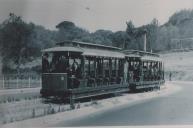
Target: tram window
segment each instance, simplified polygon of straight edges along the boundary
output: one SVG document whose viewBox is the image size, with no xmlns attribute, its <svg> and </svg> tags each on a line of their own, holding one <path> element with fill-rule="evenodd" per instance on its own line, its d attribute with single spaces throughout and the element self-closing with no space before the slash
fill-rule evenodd
<svg viewBox="0 0 193 128">
<path fill-rule="evenodd" d="M 94 71 L 95 67 L 94 66 L 94 61 L 92 59 L 90 62 L 90 70 L 93 71 Z"/>
<path fill-rule="evenodd" d="M 143 63 L 143 69 L 145 73 L 148 69 L 148 63 L 146 62 Z"/>
<path fill-rule="evenodd" d="M 84 68 L 85 72 L 85 76 L 87 77 L 89 74 L 89 60 L 86 59 L 85 62 L 85 70 Z"/>
<path fill-rule="evenodd" d="M 118 62 L 117 58 L 115 62 L 116 64 L 116 70 L 118 70 Z"/>
<path fill-rule="evenodd" d="M 104 60 L 104 68 L 105 70 L 109 69 L 109 60 Z"/>
<path fill-rule="evenodd" d="M 50 67 L 51 61 L 53 55 L 48 53 L 44 53 L 42 57 L 42 72 L 47 73 L 50 71 Z"/>
<path fill-rule="evenodd" d="M 51 63 L 53 57 L 53 53 L 47 53 L 48 55 L 48 62 Z"/>
<path fill-rule="evenodd" d="M 117 65 L 119 65 L 118 69 L 119 67 L 118 74 L 120 77 L 123 76 L 124 68 L 123 64 L 123 60 L 119 60 L 119 64 Z"/>
<path fill-rule="evenodd" d="M 69 71 L 69 64 L 68 57 L 67 59 L 64 53 L 63 54 L 61 53 L 53 53 L 52 60 L 51 61 L 50 72 L 62 73 L 67 72 L 68 69 Z"/>
<path fill-rule="evenodd" d="M 80 73 L 81 72 L 80 68 L 81 60 L 77 58 L 70 58 L 70 60 L 67 56 L 67 53 L 61 52 L 55 52 L 51 53 L 47 53 L 48 55 L 46 58 L 43 54 L 42 60 L 42 64 L 43 72 L 56 73 L 67 73 L 72 71 L 72 73 L 75 73 L 75 70 L 77 73 L 78 69 Z M 49 66 L 45 66 L 47 62 L 48 65 L 49 63 Z M 45 70 L 45 67 L 47 67 L 47 70 Z M 44 60 L 47 59 L 46 61 Z"/>
<path fill-rule="evenodd" d="M 80 77 L 81 75 L 81 69 L 80 65 L 81 67 L 80 63 L 81 65 L 81 60 L 76 58 L 70 58 L 69 61 L 70 66 L 70 70 L 73 76 L 74 74 L 76 77 Z"/>
<path fill-rule="evenodd" d="M 69 63 L 72 69 L 74 65 L 76 67 L 79 66 L 81 64 L 81 60 L 79 59 L 75 59 L 71 58 L 69 59 Z"/>
<path fill-rule="evenodd" d="M 115 59 L 113 59 L 112 62 L 112 76 L 114 76 L 115 78 L 116 74 L 116 70 L 118 70 L 117 60 Z"/>
<path fill-rule="evenodd" d="M 109 77 L 109 60 L 104 60 L 104 67 L 105 73 L 105 77 Z"/>
<path fill-rule="evenodd" d="M 115 64 L 115 59 L 112 59 L 112 70 L 116 70 L 115 67 L 116 69 Z"/>
<path fill-rule="evenodd" d="M 131 71 L 135 70 L 134 69 L 134 62 L 130 62 L 129 69 Z"/>
<path fill-rule="evenodd" d="M 43 57 L 42 58 L 42 62 L 43 72 L 47 73 L 50 72 L 57 72 L 57 68 L 59 65 L 58 66 L 60 59 L 60 54 L 56 53 L 44 53 Z"/>
<path fill-rule="evenodd" d="M 94 60 L 91 60 L 90 63 L 90 75 L 91 77 L 95 77 L 95 64 Z"/>
<path fill-rule="evenodd" d="M 132 61 L 130 61 L 130 63 L 132 66 L 134 62 Z"/>
<path fill-rule="evenodd" d="M 103 59 L 99 58 L 98 57 L 96 65 L 97 74 L 100 78 L 103 74 L 103 69 L 102 60 Z"/>
</svg>

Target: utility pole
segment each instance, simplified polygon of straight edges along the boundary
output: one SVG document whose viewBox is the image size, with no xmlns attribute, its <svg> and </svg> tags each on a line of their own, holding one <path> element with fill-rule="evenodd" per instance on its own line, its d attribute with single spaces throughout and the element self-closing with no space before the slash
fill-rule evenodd
<svg viewBox="0 0 193 128">
<path fill-rule="evenodd" d="M 147 49 L 147 35 L 146 37 L 147 32 L 148 31 L 144 30 L 144 35 L 143 33 L 144 39 L 144 50 L 146 53 Z"/>
</svg>

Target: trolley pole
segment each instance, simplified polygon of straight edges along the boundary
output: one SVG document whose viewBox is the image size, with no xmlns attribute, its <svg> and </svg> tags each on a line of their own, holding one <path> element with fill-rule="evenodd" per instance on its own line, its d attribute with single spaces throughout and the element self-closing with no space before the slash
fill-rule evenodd
<svg viewBox="0 0 193 128">
<path fill-rule="evenodd" d="M 146 31 L 144 34 L 144 50 L 146 53 L 147 49 L 147 42 Z"/>
</svg>

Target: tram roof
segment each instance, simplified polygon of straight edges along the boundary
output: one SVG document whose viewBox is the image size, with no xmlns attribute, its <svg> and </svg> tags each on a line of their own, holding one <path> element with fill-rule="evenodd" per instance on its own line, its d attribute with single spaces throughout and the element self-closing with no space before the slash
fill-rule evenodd
<svg viewBox="0 0 193 128">
<path fill-rule="evenodd" d="M 86 42 L 74 41 L 62 41 L 64 42 L 60 42 L 56 43 L 56 45 L 63 46 L 69 45 L 74 46 L 86 47 L 97 48 L 105 49 L 114 50 L 121 50 L 121 48 L 110 46 L 99 44 L 90 43 Z"/>
<path fill-rule="evenodd" d="M 141 59 L 143 61 L 161 61 L 163 60 L 159 57 L 151 56 L 142 56 Z"/>
<path fill-rule="evenodd" d="M 124 50 L 123 53 L 124 53 L 126 57 L 136 57 L 141 58 L 142 61 L 162 61 L 162 59 L 161 59 L 159 54 L 148 52 L 136 50 Z"/>
<path fill-rule="evenodd" d="M 142 51 L 138 50 L 124 50 L 123 53 L 125 53 L 127 55 L 133 54 L 133 55 L 146 56 L 144 55 L 149 56 L 159 57 L 160 55 L 155 53 Z"/>
<path fill-rule="evenodd" d="M 110 51 L 106 50 L 92 49 L 84 48 L 83 51 L 84 49 L 83 55 L 86 56 L 96 56 L 103 57 L 118 58 L 125 58 L 125 54 L 121 53 L 122 52 Z"/>
<path fill-rule="evenodd" d="M 126 57 L 131 57 L 140 58 L 141 56 L 140 55 L 132 54 L 125 54 Z"/>
<path fill-rule="evenodd" d="M 81 47 L 78 45 L 72 46 L 68 46 L 62 45 L 46 49 L 42 50 L 42 52 L 76 52 L 81 54 L 85 56 L 92 56 L 103 57 L 118 58 L 133 57 L 137 57 L 143 59 L 141 60 L 157 61 L 161 61 L 159 54 L 148 52 L 141 51 L 137 50 L 125 50 L 121 52 L 121 50 L 119 48 L 107 46 L 100 45 L 87 43 L 82 42 L 78 42 L 78 44 L 82 44 L 83 45 L 83 47 Z M 84 47 L 84 46 L 85 45 L 93 46 L 91 47 Z M 106 47 L 108 48 L 106 49 L 102 48 L 102 49 L 98 47 Z M 96 47 L 92 47 L 94 46 L 98 46 Z"/>
<path fill-rule="evenodd" d="M 78 52 L 82 54 L 84 56 L 95 56 L 102 57 L 117 58 L 124 58 L 125 56 L 126 55 L 122 53 L 117 51 L 107 50 L 95 49 L 89 48 L 91 49 L 87 48 L 73 47 L 60 46 L 62 47 L 55 47 L 46 49 L 41 52 L 63 52 L 67 51 L 68 52 Z"/>
<path fill-rule="evenodd" d="M 63 52 L 67 51 L 72 52 L 78 52 L 82 53 L 84 51 L 82 49 L 75 47 L 68 47 L 70 46 L 66 47 L 67 46 L 63 47 L 54 47 L 42 50 L 42 52 Z"/>
</svg>

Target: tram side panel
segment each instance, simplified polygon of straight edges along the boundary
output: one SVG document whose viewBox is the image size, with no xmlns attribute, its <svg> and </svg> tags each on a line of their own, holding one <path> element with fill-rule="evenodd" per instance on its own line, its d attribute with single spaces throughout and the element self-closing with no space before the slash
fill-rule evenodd
<svg viewBox="0 0 193 128">
<path fill-rule="evenodd" d="M 55 95 L 59 92 L 61 91 L 59 90 L 67 90 L 67 84 L 68 86 L 67 81 L 68 81 L 67 78 L 67 73 L 43 73 L 42 76 L 42 87 L 41 92 L 43 95 L 44 96 L 50 96 Z M 58 94 L 61 95 L 63 94 Z"/>
</svg>

